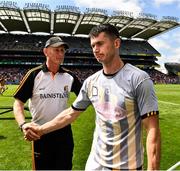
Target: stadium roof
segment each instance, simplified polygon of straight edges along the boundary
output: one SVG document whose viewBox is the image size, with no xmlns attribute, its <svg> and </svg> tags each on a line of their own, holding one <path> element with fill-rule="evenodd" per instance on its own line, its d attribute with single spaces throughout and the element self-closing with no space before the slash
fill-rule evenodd
<svg viewBox="0 0 180 171">
<path fill-rule="evenodd" d="M 180 26 L 177 18 L 168 16 L 162 18 L 159 22 L 154 15 L 141 13 L 138 17 L 134 18 L 132 12 L 120 11 L 113 11 L 113 14 L 111 16 L 107 15 L 107 11 L 102 9 L 91 8 L 87 8 L 85 13 L 80 12 L 79 7 L 67 6 L 57 6 L 57 10 L 51 11 L 47 5 L 32 3 L 26 3 L 23 9 L 18 8 L 16 3 L 8 4 L 0 3 L 0 31 L 6 33 L 14 31 L 19 31 L 29 33 L 34 33 L 41 32 L 49 34 L 57 34 L 61 33 L 71 35 L 87 35 L 92 27 L 99 24 L 104 23 L 110 23 L 116 26 L 119 30 L 120 36 L 128 39 L 138 38 L 146 40 L 153 37 Z"/>
</svg>

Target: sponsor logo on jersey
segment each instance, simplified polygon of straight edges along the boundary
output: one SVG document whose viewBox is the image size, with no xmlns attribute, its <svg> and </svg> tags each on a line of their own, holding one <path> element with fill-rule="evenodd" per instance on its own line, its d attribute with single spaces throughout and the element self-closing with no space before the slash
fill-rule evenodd
<svg viewBox="0 0 180 171">
<path fill-rule="evenodd" d="M 64 88 L 64 92 L 62 93 L 48 93 L 40 94 L 40 99 L 55 98 L 69 98 L 69 96 L 68 85 L 65 85 Z M 41 90 L 44 88 L 40 88 Z"/>
<path fill-rule="evenodd" d="M 63 93 L 45 93 L 47 94 L 43 93 L 45 94 L 40 94 L 40 99 L 54 98 L 68 98 L 68 94 L 65 92 Z"/>
<path fill-rule="evenodd" d="M 41 87 L 43 88 L 39 88 L 39 90 L 45 90 L 45 87 Z"/>
</svg>

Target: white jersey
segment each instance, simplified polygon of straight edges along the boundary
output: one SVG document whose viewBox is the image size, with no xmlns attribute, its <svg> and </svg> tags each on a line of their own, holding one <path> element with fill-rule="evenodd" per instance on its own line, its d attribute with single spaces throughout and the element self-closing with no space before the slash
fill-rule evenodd
<svg viewBox="0 0 180 171">
<path fill-rule="evenodd" d="M 69 96 L 69 93 L 72 91 L 76 93 L 77 96 L 81 86 L 81 84 L 77 78 L 69 71 L 62 68 L 59 69 L 59 73 L 58 71 L 52 79 L 51 73 L 48 70 L 47 66 L 44 63 L 44 65 L 31 69 L 25 76 L 20 85 L 15 93 L 14 97 L 21 100 L 21 101 L 25 103 L 29 98 L 29 106 L 30 112 L 32 116 L 32 120 L 36 123 L 41 125 L 51 120 L 59 114 L 59 113 L 67 108 L 67 104 Z"/>
<path fill-rule="evenodd" d="M 135 169 L 141 167 L 143 164 L 143 156 L 142 133 L 142 129 L 141 120 L 146 117 L 150 115 L 154 115 L 158 114 L 158 108 L 157 101 L 153 87 L 153 83 L 147 73 L 127 63 L 120 71 L 115 74 L 111 75 L 105 75 L 102 70 L 98 72 L 86 79 L 83 85 L 77 98 L 72 106 L 76 110 L 85 110 L 91 103 L 95 109 L 96 115 L 96 125 L 93 142 L 90 155 L 90 158 L 94 160 L 102 166 L 107 168 L 120 169 Z"/>
</svg>

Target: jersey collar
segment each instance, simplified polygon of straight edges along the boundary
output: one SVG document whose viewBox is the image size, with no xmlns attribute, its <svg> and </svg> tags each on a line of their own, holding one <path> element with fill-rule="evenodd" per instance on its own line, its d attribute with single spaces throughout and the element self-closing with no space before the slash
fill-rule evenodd
<svg viewBox="0 0 180 171">
<path fill-rule="evenodd" d="M 46 64 L 47 63 L 43 63 L 42 68 L 43 72 L 49 72 L 49 70 Z M 59 69 L 58 72 L 60 73 L 64 73 L 65 72 L 61 65 L 59 65 Z"/>
</svg>

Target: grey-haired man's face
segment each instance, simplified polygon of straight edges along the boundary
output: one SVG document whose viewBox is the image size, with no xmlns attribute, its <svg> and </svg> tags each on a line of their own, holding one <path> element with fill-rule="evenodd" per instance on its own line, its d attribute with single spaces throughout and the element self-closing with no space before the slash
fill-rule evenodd
<svg viewBox="0 0 180 171">
<path fill-rule="evenodd" d="M 47 59 L 47 63 L 48 62 L 52 64 L 58 64 L 58 65 L 62 63 L 63 63 L 66 50 L 64 46 L 65 45 L 62 45 L 58 47 L 53 47 L 49 46 L 43 50 L 45 55 Z"/>
</svg>

